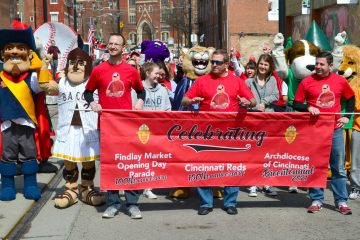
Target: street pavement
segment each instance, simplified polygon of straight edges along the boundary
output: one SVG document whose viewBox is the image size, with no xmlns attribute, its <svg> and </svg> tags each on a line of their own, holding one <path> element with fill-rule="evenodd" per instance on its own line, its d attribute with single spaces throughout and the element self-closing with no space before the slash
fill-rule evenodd
<svg viewBox="0 0 360 240">
<path fill-rule="evenodd" d="M 332 193 L 327 187 L 325 203 L 322 210 L 315 214 L 306 213 L 306 208 L 310 203 L 305 189 L 301 189 L 298 194 L 291 194 L 287 192 L 287 188 L 276 188 L 279 193 L 277 197 L 268 197 L 261 193 L 255 198 L 248 197 L 246 188 L 242 186 L 238 201 L 238 215 L 228 215 L 221 208 L 222 200 L 214 200 L 214 211 L 205 216 L 197 216 L 199 201 L 195 189 L 192 189 L 191 198 L 183 200 L 176 200 L 167 197 L 169 189 L 153 189 L 159 199 L 148 199 L 142 196 L 139 201 L 143 219 L 134 220 L 127 216 L 123 205 L 120 213 L 114 219 L 101 219 L 106 206 L 93 207 L 80 202 L 67 209 L 58 209 L 54 207 L 53 198 L 62 191 L 64 181 L 59 170 L 58 174 L 39 174 L 38 178 L 43 191 L 43 198 L 37 202 L 27 200 L 22 197 L 22 176 L 16 178 L 18 190 L 17 200 L 10 202 L 0 202 L 0 237 L 11 239 L 70 240 L 81 239 L 91 240 L 100 239 L 122 239 L 126 240 L 139 239 L 143 240 L 154 239 L 186 240 L 191 239 L 207 240 L 228 239 L 328 239 L 360 239 L 359 225 L 360 207 L 360 199 L 349 201 L 353 211 L 353 215 L 345 216 L 336 211 L 333 205 Z M 57 118 L 55 106 L 50 105 L 50 114 L 55 127 Z M 61 169 L 62 161 L 51 157 L 49 161 L 55 164 Z M 97 171 L 96 186 L 99 186 L 99 171 Z M 125 201 L 124 196 L 120 198 Z"/>
</svg>

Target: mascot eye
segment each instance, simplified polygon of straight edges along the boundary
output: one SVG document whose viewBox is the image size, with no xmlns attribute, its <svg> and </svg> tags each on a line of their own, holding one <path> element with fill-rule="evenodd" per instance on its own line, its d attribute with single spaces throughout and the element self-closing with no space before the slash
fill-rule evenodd
<svg viewBox="0 0 360 240">
<path fill-rule="evenodd" d="M 350 65 L 354 65 L 354 62 L 353 61 L 349 61 L 348 64 Z"/>
<path fill-rule="evenodd" d="M 75 65 L 75 61 L 71 60 L 69 62 L 70 65 Z"/>
<path fill-rule="evenodd" d="M 84 66 L 84 64 L 85 66 L 84 61 L 78 61 L 78 65 L 80 66 Z"/>
<path fill-rule="evenodd" d="M 189 55 L 193 57 L 196 53 L 196 51 L 191 51 L 190 50 Z"/>
</svg>

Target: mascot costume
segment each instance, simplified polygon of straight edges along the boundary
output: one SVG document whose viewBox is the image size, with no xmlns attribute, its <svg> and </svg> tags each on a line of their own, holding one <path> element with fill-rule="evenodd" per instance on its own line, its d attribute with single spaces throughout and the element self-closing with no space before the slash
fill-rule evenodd
<svg viewBox="0 0 360 240">
<path fill-rule="evenodd" d="M 360 154 L 359 150 L 360 132 L 360 116 L 356 115 L 353 120 L 353 124 L 349 125 L 346 130 L 346 163 L 345 167 L 349 169 L 350 167 L 350 151 L 351 153 L 351 162 L 350 179 L 351 191 L 349 195 L 349 199 L 357 199 L 360 195 Z M 338 74 L 344 77 L 349 83 L 355 93 L 355 112 L 360 113 L 360 78 L 358 74 L 360 73 L 360 48 L 353 45 L 345 45 L 342 49 L 342 53 L 343 55 L 341 63 L 338 70 Z M 351 139 L 351 143 L 350 145 L 350 132 L 352 128 Z"/>
<path fill-rule="evenodd" d="M 181 103 L 182 98 L 197 78 L 210 72 L 211 70 L 211 65 L 210 63 L 211 57 L 215 49 L 211 47 L 209 48 L 204 47 L 200 46 L 196 46 L 188 50 L 185 48 L 181 50 L 181 55 L 183 58 L 182 68 L 185 74 L 185 75 L 179 82 L 176 89 L 175 94 L 172 110 L 179 111 L 198 111 L 198 105 L 193 105 L 189 107 L 182 106 Z M 178 188 L 172 190 L 169 195 L 170 197 L 175 198 L 188 198 L 190 193 L 190 188 Z M 223 193 L 218 189 L 214 188 L 214 197 L 221 198 Z"/>
<path fill-rule="evenodd" d="M 141 44 L 141 54 L 144 54 L 145 56 L 145 62 L 150 61 L 157 63 L 156 62 L 163 61 L 170 56 L 170 53 L 167 47 L 163 42 L 159 41 L 144 40 Z"/>
<path fill-rule="evenodd" d="M 1 57 L 4 63 L 4 70 L 0 72 L 0 109 L 2 140 L 2 154 L 0 164 L 0 169 L 2 185 L 0 193 L 0 200 L 9 201 L 16 199 L 16 194 L 14 176 L 16 173 L 16 165 L 20 164 L 21 172 L 24 176 L 24 189 L 23 194 L 26 199 L 38 200 L 42 195 L 38 186 L 36 176 L 39 168 L 37 160 L 37 150 L 34 136 L 36 128 L 38 124 L 36 109 L 36 94 L 43 90 L 49 90 L 52 86 L 52 81 L 46 85 L 41 84 L 41 63 L 34 53 L 36 49 L 34 36 L 31 28 L 21 29 L 0 29 L 0 45 Z M 45 81 L 49 82 L 49 78 Z"/>
<path fill-rule="evenodd" d="M 67 63 L 65 69 L 65 77 L 60 79 L 58 87 L 58 111 L 59 115 L 57 129 L 57 137 L 54 145 L 53 156 L 64 159 L 64 165 L 63 176 L 66 182 L 64 192 L 55 198 L 55 207 L 60 208 L 66 208 L 78 202 L 79 195 L 80 193 L 80 200 L 87 204 L 95 206 L 105 203 L 105 196 L 94 189 L 95 165 L 95 160 L 99 159 L 99 133 L 97 128 L 98 124 L 98 116 L 96 112 L 91 111 L 83 96 L 88 78 L 92 70 L 92 59 L 80 48 L 76 48 L 69 53 Z M 78 181 L 79 171 L 77 165 L 78 161 L 82 163 L 80 192 L 78 188 Z"/>
</svg>

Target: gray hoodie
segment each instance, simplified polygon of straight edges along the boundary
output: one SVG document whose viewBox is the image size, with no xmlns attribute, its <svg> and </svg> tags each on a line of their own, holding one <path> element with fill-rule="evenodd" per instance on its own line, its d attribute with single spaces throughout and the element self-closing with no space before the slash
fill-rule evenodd
<svg viewBox="0 0 360 240">
<path fill-rule="evenodd" d="M 146 92 L 146 95 L 143 107 L 144 110 L 151 110 L 166 111 L 170 111 L 171 109 L 171 105 L 169 97 L 168 91 L 165 87 L 160 84 L 158 84 L 153 88 L 145 81 L 143 81 L 143 85 Z"/>
</svg>

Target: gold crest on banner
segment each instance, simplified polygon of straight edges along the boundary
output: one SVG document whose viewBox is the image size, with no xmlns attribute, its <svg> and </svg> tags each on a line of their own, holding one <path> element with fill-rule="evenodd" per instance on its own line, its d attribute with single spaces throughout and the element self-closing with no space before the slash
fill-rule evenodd
<svg viewBox="0 0 360 240">
<path fill-rule="evenodd" d="M 151 133 L 148 126 L 146 124 L 143 124 L 139 127 L 139 131 L 137 133 L 139 139 L 142 144 L 146 144 L 149 140 Z"/>
<path fill-rule="evenodd" d="M 290 126 L 286 129 L 285 136 L 285 140 L 286 140 L 288 144 L 290 144 L 294 142 L 298 133 L 297 132 L 295 127 L 294 126 Z"/>
</svg>

